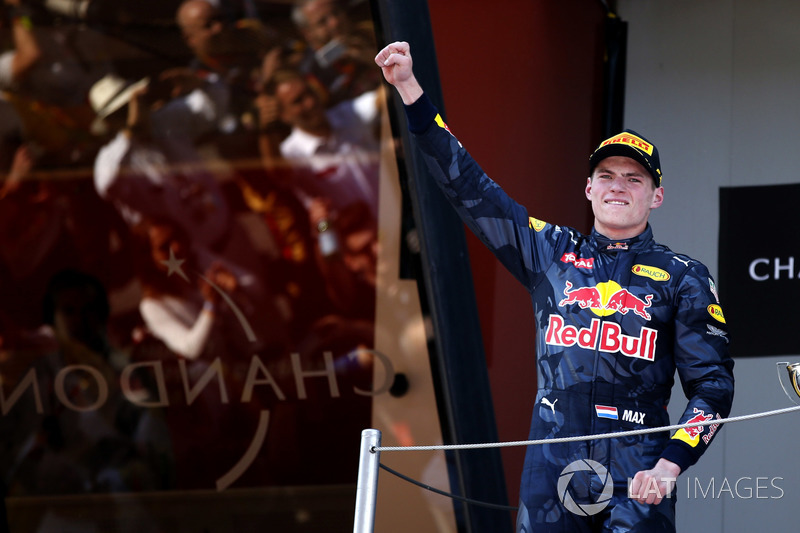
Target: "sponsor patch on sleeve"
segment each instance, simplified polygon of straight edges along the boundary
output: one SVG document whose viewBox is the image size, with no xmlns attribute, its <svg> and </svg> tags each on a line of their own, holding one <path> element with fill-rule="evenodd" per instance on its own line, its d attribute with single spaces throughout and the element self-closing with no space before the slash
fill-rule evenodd
<svg viewBox="0 0 800 533">
<path fill-rule="evenodd" d="M 712 304 L 707 307 L 708 313 L 717 321 L 722 323 L 726 323 L 721 307 L 717 304 Z"/>
<path fill-rule="evenodd" d="M 709 283 L 709 288 L 711 292 L 714 296 L 717 304 L 719 304 L 720 303 L 718 294 L 716 286 L 714 282 L 711 278 L 708 279 Z"/>
<path fill-rule="evenodd" d="M 547 224 L 546 222 L 539 220 L 533 217 L 529 217 L 529 227 L 533 229 L 537 232 L 540 232 L 544 229 Z"/>
<path fill-rule="evenodd" d="M 705 433 L 705 426 L 694 426 L 680 429 L 671 437 L 674 439 L 680 440 L 688 444 L 692 447 L 696 447 L 699 443 L 701 434 Z M 712 419 L 714 415 L 705 415 L 704 411 L 697 408 L 692 408 L 695 415 L 684 423 L 687 424 L 693 424 L 708 421 Z"/>
<path fill-rule="evenodd" d="M 451 131 L 447 125 L 442 118 L 440 114 L 437 113 L 435 120 L 436 124 L 441 128 L 445 129 L 446 131 L 452 135 L 453 135 Z"/>
</svg>

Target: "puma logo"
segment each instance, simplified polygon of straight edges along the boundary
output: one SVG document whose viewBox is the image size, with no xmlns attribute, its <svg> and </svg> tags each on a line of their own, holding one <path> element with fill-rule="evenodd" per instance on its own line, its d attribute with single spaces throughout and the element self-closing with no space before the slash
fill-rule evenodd
<svg viewBox="0 0 800 533">
<path fill-rule="evenodd" d="M 558 399 L 551 403 L 546 397 L 543 397 L 541 401 L 541 403 L 542 403 L 550 407 L 553 413 L 554 415 L 555 413 L 555 403 L 557 403 Z"/>
<path fill-rule="evenodd" d="M 675 259 L 677 261 L 682 263 L 688 267 L 690 266 L 690 260 L 686 259 L 682 259 L 676 256 L 672 258 Z"/>
</svg>

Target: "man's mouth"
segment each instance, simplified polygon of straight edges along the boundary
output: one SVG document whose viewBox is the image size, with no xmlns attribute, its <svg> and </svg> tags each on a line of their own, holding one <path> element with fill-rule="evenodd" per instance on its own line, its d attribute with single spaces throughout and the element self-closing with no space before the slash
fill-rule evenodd
<svg viewBox="0 0 800 533">
<path fill-rule="evenodd" d="M 611 205 L 617 205 L 624 206 L 628 205 L 628 201 L 609 199 L 611 200 L 605 200 L 605 203 Z"/>
</svg>

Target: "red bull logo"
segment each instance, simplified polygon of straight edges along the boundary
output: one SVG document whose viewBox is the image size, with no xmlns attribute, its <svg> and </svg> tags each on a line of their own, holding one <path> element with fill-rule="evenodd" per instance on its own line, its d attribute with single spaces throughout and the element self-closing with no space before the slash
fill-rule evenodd
<svg viewBox="0 0 800 533">
<path fill-rule="evenodd" d="M 693 427 L 681 428 L 671 437 L 685 442 L 695 448 L 699 442 L 699 437 L 704 431 L 704 426 L 695 426 Z M 697 408 L 693 408 L 694 416 L 685 422 L 685 424 L 693 424 L 708 421 L 712 419 L 714 415 L 705 415 L 704 411 Z"/>
<path fill-rule="evenodd" d="M 440 114 L 436 114 L 435 121 L 438 126 L 444 129 L 449 133 L 453 135 L 451 131 L 447 125 L 442 118 Z"/>
<path fill-rule="evenodd" d="M 550 316 L 545 338 L 547 345 L 567 347 L 577 346 L 581 348 L 592 350 L 596 349 L 602 352 L 614 354 L 619 353 L 627 357 L 642 359 L 652 362 L 655 358 L 657 331 L 643 326 L 638 337 L 624 334 L 620 325 L 613 322 L 603 322 L 599 319 L 592 319 L 590 326 L 582 328 L 566 324 L 564 318 L 559 315 L 554 314 Z"/>
<path fill-rule="evenodd" d="M 559 307 L 576 304 L 582 309 L 589 309 L 598 316 L 607 316 L 617 312 L 625 316 L 630 311 L 648 321 L 652 318 L 647 309 L 651 306 L 653 295 L 646 295 L 643 300 L 615 282 L 611 281 L 600 283 L 593 287 L 583 287 L 573 288 L 572 282 L 566 281 L 564 292 L 565 298 L 558 303 Z"/>
</svg>

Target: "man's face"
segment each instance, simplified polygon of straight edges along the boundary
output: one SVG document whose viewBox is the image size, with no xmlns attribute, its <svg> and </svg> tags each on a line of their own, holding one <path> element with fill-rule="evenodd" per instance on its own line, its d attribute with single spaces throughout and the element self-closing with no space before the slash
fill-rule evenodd
<svg viewBox="0 0 800 533">
<path fill-rule="evenodd" d="M 302 30 L 305 37 L 308 42 L 313 49 L 319 49 L 333 39 L 342 37 L 347 31 L 347 17 L 345 13 L 335 0 L 316 0 L 308 4 L 303 8 L 303 12 L 306 18 L 307 24 Z"/>
<path fill-rule="evenodd" d="M 282 121 L 310 132 L 315 131 L 326 120 L 324 110 L 319 99 L 304 80 L 300 78 L 294 78 L 283 82 L 277 86 L 275 95 L 280 105 L 280 113 Z"/>
<path fill-rule="evenodd" d="M 161 263 L 170 259 L 170 249 L 175 257 L 181 259 L 185 259 L 188 252 L 180 241 L 175 236 L 175 232 L 169 225 L 163 224 L 153 224 L 148 229 L 148 236 L 150 240 L 150 249 L 153 260 L 160 268 L 167 269 Z"/>
<path fill-rule="evenodd" d="M 63 289 L 55 297 L 54 325 L 60 338 L 78 341 L 91 348 L 95 348 L 101 344 L 100 338 L 104 329 L 104 322 L 97 304 L 100 297 L 92 287 L 83 286 Z"/>
<path fill-rule="evenodd" d="M 378 240 L 374 229 L 368 227 L 359 229 L 350 233 L 343 238 L 343 260 L 348 269 L 364 282 L 371 286 L 375 286 L 377 279 L 377 252 Z"/>
<path fill-rule="evenodd" d="M 601 161 L 587 180 L 585 195 L 591 202 L 595 220 L 595 229 L 607 237 L 614 239 L 626 239 L 640 234 L 646 227 L 651 209 L 658 207 L 663 201 L 663 187 L 654 188 L 654 181 L 642 165 L 630 158 L 619 156 L 612 156 Z"/>
<path fill-rule="evenodd" d="M 198 59 L 208 59 L 211 55 L 211 40 L 221 29 L 221 24 L 213 19 L 213 8 L 205 2 L 185 2 L 178 12 L 177 21 L 182 33 L 183 39 Z"/>
</svg>

